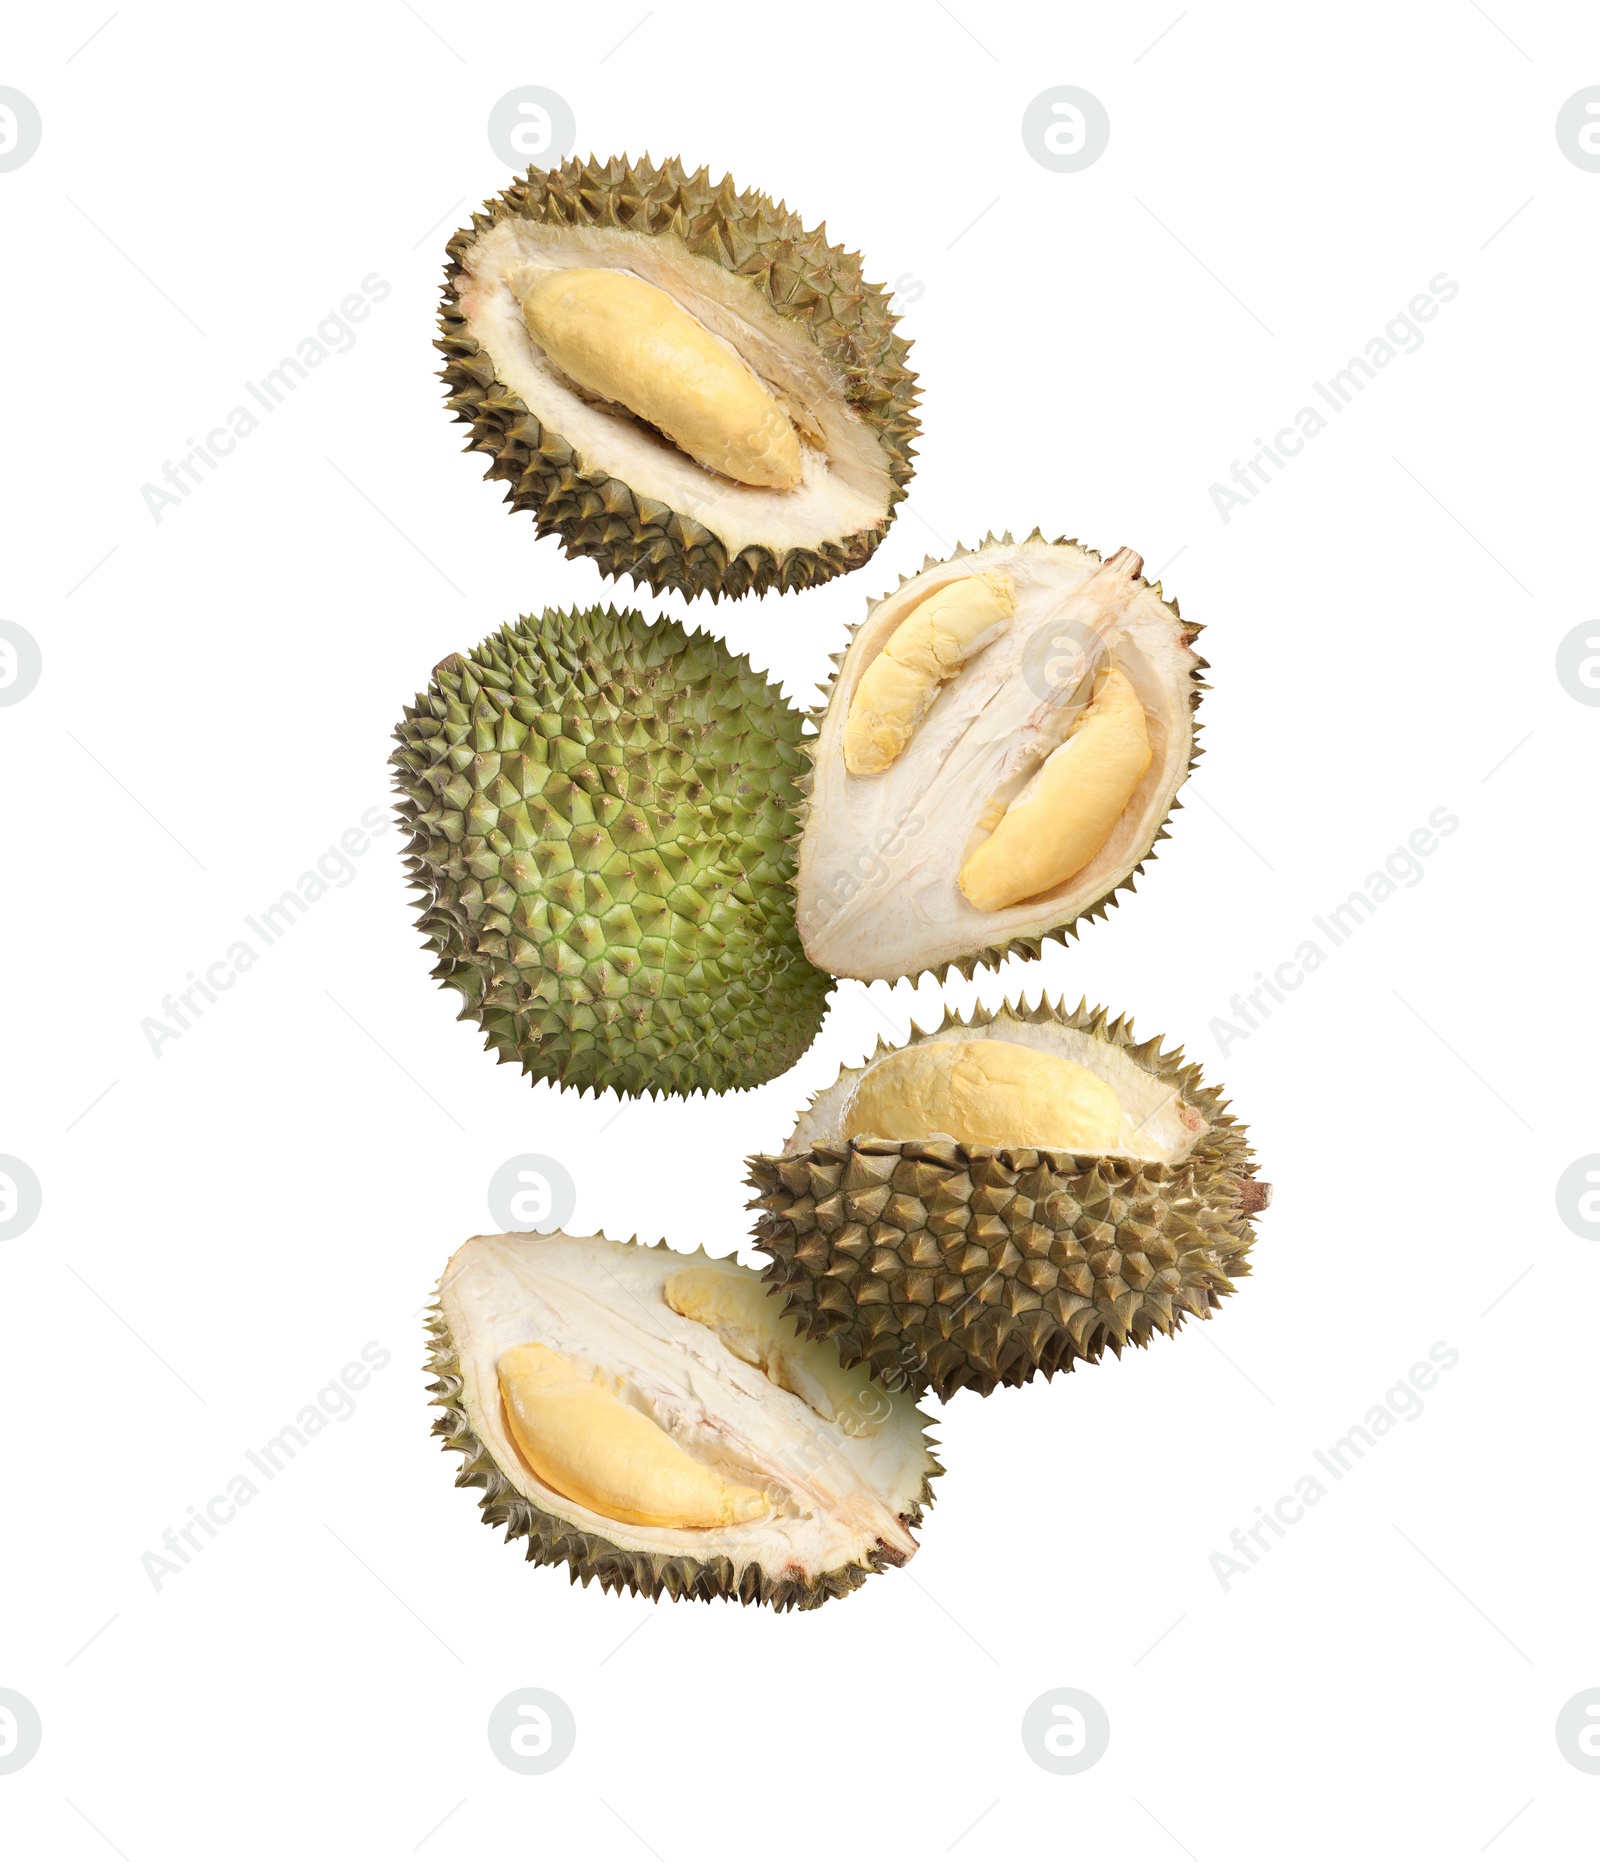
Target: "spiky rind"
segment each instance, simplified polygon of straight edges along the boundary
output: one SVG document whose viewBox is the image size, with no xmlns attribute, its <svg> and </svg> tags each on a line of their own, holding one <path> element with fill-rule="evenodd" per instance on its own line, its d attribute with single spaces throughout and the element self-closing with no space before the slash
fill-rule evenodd
<svg viewBox="0 0 1600 1862">
<path fill-rule="evenodd" d="M 478 1504 L 485 1523 L 503 1530 L 506 1541 L 526 1540 L 526 1560 L 540 1565 L 568 1565 L 572 1583 L 600 1582 L 602 1590 L 707 1602 L 723 1597 L 779 1610 L 811 1610 L 859 1588 L 869 1577 L 902 1561 L 875 1546 L 864 1559 L 808 1578 L 789 1571 L 774 1575 L 751 1563 L 740 1572 L 727 1557 L 701 1561 L 686 1555 L 666 1556 L 624 1548 L 534 1505 L 505 1475 L 473 1429 L 465 1403 L 459 1353 L 436 1299 L 427 1317 L 430 1406 L 440 1409 L 431 1431 L 463 1459 L 454 1485 L 481 1489 Z M 915 1530 L 932 1498 L 932 1479 L 943 1470 L 932 1456 L 920 1499 L 904 1522 Z"/>
<path fill-rule="evenodd" d="M 885 288 L 864 282 L 859 256 L 827 243 L 824 227 L 808 231 L 799 217 L 763 194 L 736 189 L 729 176 L 713 187 L 707 167 L 691 174 L 674 157 L 659 165 L 618 156 L 604 163 L 572 157 L 551 171 L 533 168 L 490 202 L 450 239 L 439 322 L 448 408 L 472 429 L 467 449 L 491 456 L 486 479 L 507 481 L 506 502 L 534 514 L 539 535 L 556 534 L 569 557 L 589 557 L 605 574 L 692 597 L 808 588 L 863 565 L 882 540 L 911 476 L 917 387 Z M 891 481 L 889 508 L 881 523 L 815 548 L 748 546 L 730 557 L 722 540 L 691 515 L 639 494 L 611 475 L 584 467 L 574 449 L 496 378 L 493 360 L 468 331 L 459 296 L 465 256 L 483 232 L 507 217 L 678 238 L 691 251 L 753 281 L 779 315 L 802 326 L 841 380 L 846 401 L 882 443 Z"/>
<path fill-rule="evenodd" d="M 499 1059 L 562 1085 L 639 1094 L 745 1090 L 789 1068 L 817 1035 L 832 982 L 804 958 L 791 906 L 791 839 L 802 720 L 775 686 L 711 635 L 613 608 L 527 617 L 436 667 L 431 687 L 406 708 L 392 759 L 409 874 L 422 903 L 418 924 L 438 960 L 432 975 L 462 992 L 461 1019 L 478 1021 Z"/>
<path fill-rule="evenodd" d="M 947 961 L 924 972 L 941 982 L 953 971 L 969 981 L 980 964 L 995 970 L 1007 956 L 1037 958 L 1050 942 L 1065 944 L 1080 935 L 1079 926 L 1104 918 L 1121 902 L 1119 894 L 1136 892 L 1135 880 L 1156 857 L 1156 845 L 1170 836 L 1166 825 L 1183 805 L 1176 794 L 1151 839 L 1150 847 L 1122 880 L 1064 922 L 1033 935 L 1014 937 Z M 809 716 L 814 730 L 802 741 L 809 767 L 799 781 L 801 800 L 797 815 L 795 886 L 798 890 L 798 854 L 811 808 L 811 798 L 822 723 L 830 707 L 846 652 L 832 655 L 833 673 L 825 686 L 819 687 L 821 702 Z M 867 615 L 850 629 L 851 639 L 879 607 L 919 574 L 993 547 L 1017 547 L 1009 530 L 997 538 L 991 531 L 972 549 L 958 544 L 947 558 L 925 557 L 920 569 L 901 575 L 895 588 L 868 602 Z M 1035 543 L 1051 547 L 1079 547 L 1096 564 L 1103 560 L 1099 553 L 1071 537 L 1048 538 L 1037 527 L 1023 539 L 1022 547 Z M 1202 624 L 1182 619 L 1176 601 L 1162 594 L 1159 579 L 1152 587 L 1180 627 L 1185 645 L 1191 645 L 1203 630 Z M 1211 688 L 1201 676 L 1210 663 L 1197 654 L 1189 683 L 1190 717 L 1196 715 L 1202 695 Z M 1198 741 L 1201 726 L 1195 722 L 1192 753 L 1184 773 L 1185 782 L 1204 752 Z"/>
<path fill-rule="evenodd" d="M 1201 1114 L 1210 1128 L 1184 1162 L 1172 1165 L 1037 1149 L 862 1138 L 747 1159 L 759 1217 L 754 1242 L 773 1260 L 765 1279 L 787 1295 L 786 1309 L 812 1338 L 835 1337 L 845 1364 L 863 1362 L 887 1384 L 931 1389 L 943 1399 L 964 1387 L 986 1395 L 999 1384 L 1016 1385 L 1176 1331 L 1188 1315 L 1204 1318 L 1248 1271 L 1257 1193 L 1244 1189 L 1256 1171 L 1244 1129 L 1179 1050 L 1163 1053 L 1160 1038 L 1136 1044 L 1131 1022 L 1081 1002 L 1074 1012 L 1042 999 L 1033 1010 L 1019 1002 L 964 1018 L 949 1012 L 936 1030 L 913 1029 L 912 1046 L 949 1028 L 989 1024 L 999 1016 L 1070 1026 L 1117 1047 Z"/>
</svg>

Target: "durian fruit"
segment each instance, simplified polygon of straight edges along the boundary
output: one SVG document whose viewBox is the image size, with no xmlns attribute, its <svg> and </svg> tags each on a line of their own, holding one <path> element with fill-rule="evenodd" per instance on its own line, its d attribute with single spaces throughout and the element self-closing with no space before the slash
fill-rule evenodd
<svg viewBox="0 0 1600 1862">
<path fill-rule="evenodd" d="M 396 731 L 397 813 L 410 838 L 406 863 L 423 905 L 418 924 L 439 959 L 432 975 L 463 993 L 462 1019 L 477 1020 L 500 1060 L 564 1085 L 625 1093 L 723 1091 L 752 1087 L 788 1069 L 816 1036 L 832 984 L 801 953 L 790 889 L 801 719 L 778 689 L 712 636 L 610 609 L 525 616 L 466 654 L 444 659 Z"/>
<path fill-rule="evenodd" d="M 798 919 L 807 956 L 836 976 L 888 980 L 997 963 L 1008 953 L 1038 955 L 1044 940 L 1065 938 L 1080 921 L 1103 916 L 1150 857 L 1196 755 L 1194 719 L 1205 663 L 1191 648 L 1199 629 L 1141 575 L 1141 557 L 1124 548 L 1105 559 L 1072 541 L 1048 542 L 1037 530 L 1019 544 L 1006 535 L 926 566 L 870 609 L 843 654 L 816 723 L 796 877 Z"/>
<path fill-rule="evenodd" d="M 620 158 L 529 170 L 452 237 L 440 320 L 449 408 L 472 429 L 469 448 L 491 456 L 487 477 L 508 483 L 507 502 L 533 513 L 540 534 L 558 534 L 569 556 L 591 557 L 604 573 L 693 597 L 805 588 L 862 565 L 882 540 L 910 476 L 916 387 L 884 288 L 864 282 L 859 256 L 832 245 L 779 203 L 680 165 Z"/>
<path fill-rule="evenodd" d="M 938 1469 L 915 1401 L 841 1365 L 834 1347 L 803 1340 L 755 1272 L 727 1259 L 557 1232 L 475 1236 L 455 1253 L 444 1272 L 430 1321 L 434 1432 L 464 1458 L 456 1485 L 479 1487 L 484 1520 L 526 1543 L 531 1562 L 568 1565 L 573 1581 L 657 1597 L 716 1598 L 805 1610 L 852 1591 L 876 1571 L 903 1564 L 917 1549 L 913 1534 Z"/>
<path fill-rule="evenodd" d="M 1163 1052 L 1159 1038 L 1136 1045 L 1131 1023 L 1082 1004 L 1074 1012 L 1042 1001 L 945 1023 L 842 1073 L 803 1112 L 783 1153 L 748 1159 L 759 1216 L 755 1244 L 773 1259 L 767 1275 L 809 1337 L 836 1341 L 845 1365 L 864 1366 L 893 1387 L 986 1393 L 1174 1332 L 1190 1314 L 1205 1319 L 1249 1269 L 1253 1214 L 1268 1203 L 1242 1127 L 1179 1052 Z"/>
</svg>

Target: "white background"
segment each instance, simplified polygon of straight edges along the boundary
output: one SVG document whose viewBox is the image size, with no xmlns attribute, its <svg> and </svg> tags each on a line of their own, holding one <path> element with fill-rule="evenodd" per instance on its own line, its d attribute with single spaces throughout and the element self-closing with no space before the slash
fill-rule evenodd
<svg viewBox="0 0 1600 1862">
<path fill-rule="evenodd" d="M 0 716 L 6 874 L 3 1149 L 38 1172 L 44 1213 L 0 1251 L 6 1346 L 1 1681 L 40 1709 L 43 1749 L 0 1783 L 0 1842 L 16 1858 L 595 1855 L 1112 1853 L 1133 1858 L 1591 1853 L 1600 1785 L 1557 1751 L 1556 1712 L 1600 1677 L 1593 1585 L 1593 1343 L 1600 1256 L 1556 1215 L 1557 1176 L 1596 1149 L 1593 833 L 1599 717 L 1557 683 L 1556 644 L 1592 614 L 1599 183 L 1557 148 L 1558 106 L 1600 76 L 1600 17 L 1578 5 L 873 6 L 629 8 L 129 5 L 100 30 L 102 3 L 12 11 L 0 74 L 42 112 L 40 153 L 0 181 L 6 271 L 5 610 L 43 650 L 37 691 Z M 387 807 L 388 732 L 435 662 L 527 609 L 637 599 L 505 511 L 441 409 L 431 342 L 444 240 L 508 176 L 484 132 L 491 105 L 523 83 L 569 100 L 580 152 L 675 154 L 783 198 L 900 289 L 926 426 L 910 502 L 870 566 L 817 592 L 694 610 L 807 704 L 849 622 L 925 555 L 1009 526 L 1134 546 L 1206 634 L 1205 758 L 1139 894 L 1073 947 L 945 991 L 958 1004 L 1043 987 L 1129 1011 L 1225 1079 L 1276 1190 L 1249 1280 L 1209 1326 L 1052 1384 L 955 1400 L 938 1419 L 947 1469 L 915 1563 L 805 1617 L 579 1593 L 490 1534 L 427 1427 L 419 1314 L 447 1253 L 488 1224 L 486 1181 L 515 1152 L 559 1157 L 579 1188 L 573 1227 L 732 1250 L 749 1234 L 741 1158 L 780 1145 L 807 1094 L 941 1000 L 936 988 L 843 986 L 817 1045 L 788 1077 L 714 1104 L 580 1100 L 496 1067 L 426 972 L 391 832 L 192 1029 L 154 1055 L 140 1026 L 371 807 Z M 154 522 L 140 491 L 373 272 L 388 299 L 190 498 Z M 1288 469 L 1224 524 L 1209 492 L 1441 271 L 1460 293 Z M 372 1339 L 393 1358 L 337 1423 L 159 1591 L 140 1564 Z M 1460 1363 L 1306 1518 L 1225 1590 L 1210 1562 L 1441 1339 Z M 1254 1034 L 1229 1044 L 1215 1021 L 1439 807 L 1460 830 Z M 578 1718 L 574 1756 L 537 1779 L 503 1769 L 484 1737 L 493 1703 L 524 1685 L 557 1691 Z M 1049 173 L 1022 146 L 1022 110 L 1053 84 L 1088 88 L 1110 111 L 1109 152 L 1081 174 Z M 1080 1777 L 1038 1769 L 1018 1735 L 1029 1702 L 1069 1685 L 1105 1703 L 1111 1750 Z"/>
</svg>

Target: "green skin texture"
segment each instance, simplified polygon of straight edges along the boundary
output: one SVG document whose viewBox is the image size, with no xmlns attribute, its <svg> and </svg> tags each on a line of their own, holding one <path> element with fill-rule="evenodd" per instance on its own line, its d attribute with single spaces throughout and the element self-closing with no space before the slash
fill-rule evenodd
<svg viewBox="0 0 1600 1862">
<path fill-rule="evenodd" d="M 603 1590 L 700 1601 L 728 1598 L 747 1604 L 764 1604 L 778 1611 L 811 1609 L 850 1593 L 893 1561 L 874 1549 L 865 1560 L 809 1576 L 790 1571 L 774 1574 L 752 1564 L 738 1572 L 727 1557 L 701 1561 L 685 1554 L 669 1556 L 620 1548 L 595 1531 L 545 1511 L 528 1499 L 505 1475 L 472 1428 L 462 1396 L 463 1385 L 457 1348 L 437 1307 L 428 1321 L 429 1354 L 425 1367 L 432 1375 L 430 1402 L 442 1412 L 433 1422 L 433 1433 L 464 1458 L 455 1485 L 481 1489 L 479 1504 L 485 1524 L 503 1529 L 507 1542 L 525 1539 L 527 1560 L 544 1565 L 568 1564 L 572 1583 L 599 1582 Z M 906 1519 L 914 1530 L 932 1498 L 931 1480 L 943 1470 L 935 1460 L 918 1505 Z"/>
<path fill-rule="evenodd" d="M 1243 1126 L 1224 1110 L 1226 1102 L 1178 1052 L 1162 1054 L 1160 1038 L 1135 1045 L 1131 1023 L 1082 1004 L 1070 1013 L 1042 1002 L 1036 1010 L 1007 1007 L 1020 1020 L 1061 1022 L 1125 1049 L 1145 1070 L 1172 1084 L 1213 1128 L 1178 1166 L 1034 1149 L 864 1138 L 746 1160 L 759 1217 L 754 1242 L 774 1262 L 765 1276 L 810 1338 L 836 1337 L 844 1364 L 863 1362 L 890 1387 L 931 1390 L 944 1400 L 965 1387 L 987 1396 L 998 1384 L 1017 1385 L 1176 1331 L 1189 1315 L 1206 1318 L 1249 1268 L 1254 1231 L 1245 1209 L 1263 1205 L 1246 1184 L 1257 1174 Z M 948 1014 L 942 1028 L 992 1020 L 979 1010 L 966 1024 Z"/>
<path fill-rule="evenodd" d="M 749 1089 L 789 1069 L 817 1035 L 833 981 L 802 955 L 790 894 L 802 720 L 778 689 L 712 637 L 610 608 L 523 618 L 466 655 L 445 659 L 396 731 L 397 814 L 409 838 L 406 864 L 423 903 L 418 925 L 439 960 L 432 975 L 463 993 L 462 1019 L 477 1020 L 500 1059 L 560 1085 L 636 1094 Z"/>
<path fill-rule="evenodd" d="M 674 158 L 660 165 L 621 157 L 602 163 L 574 158 L 549 171 L 531 168 L 451 238 L 440 320 L 447 406 L 472 429 L 468 448 L 491 456 L 486 478 L 508 482 L 507 503 L 534 514 L 539 535 L 556 534 L 570 557 L 591 557 L 606 575 L 682 594 L 736 597 L 769 589 L 804 589 L 863 565 L 881 542 L 911 476 L 917 388 L 885 289 L 865 282 L 860 261 L 764 195 L 710 182 L 706 168 L 691 174 Z M 894 503 L 882 523 L 811 549 L 749 546 L 730 557 L 722 541 L 691 515 L 634 494 L 625 483 L 587 467 L 563 437 L 539 421 L 495 375 L 492 360 L 467 331 L 457 293 L 465 257 L 482 231 L 508 216 L 565 226 L 613 227 L 681 241 L 690 251 L 754 281 L 781 316 L 800 324 L 830 364 L 849 404 L 885 449 Z"/>
</svg>

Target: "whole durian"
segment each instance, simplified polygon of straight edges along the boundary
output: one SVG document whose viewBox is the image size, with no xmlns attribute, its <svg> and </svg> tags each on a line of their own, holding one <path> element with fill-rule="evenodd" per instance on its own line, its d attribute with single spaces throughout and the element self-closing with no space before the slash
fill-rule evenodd
<svg viewBox="0 0 1600 1862">
<path fill-rule="evenodd" d="M 884 288 L 864 282 L 860 261 L 771 199 L 679 164 L 617 159 L 531 168 L 452 237 L 440 319 L 449 409 L 472 429 L 469 449 L 487 453 L 513 507 L 533 512 L 540 534 L 558 534 L 569 555 L 591 557 L 604 573 L 693 597 L 805 588 L 862 565 L 882 540 L 910 476 L 916 387 Z"/>
<path fill-rule="evenodd" d="M 465 1459 L 456 1484 L 480 1487 L 483 1519 L 526 1543 L 530 1562 L 568 1564 L 573 1581 L 661 1596 L 810 1609 L 853 1590 L 878 1570 L 904 1563 L 918 1549 L 913 1534 L 937 1469 L 915 1401 L 841 1365 L 834 1347 L 804 1341 L 754 1271 L 708 1255 L 558 1233 L 476 1236 L 456 1252 L 443 1273 L 430 1322 L 434 1432 Z"/>
<path fill-rule="evenodd" d="M 1196 754 L 1194 718 L 1205 666 L 1190 644 L 1200 630 L 1141 577 L 1142 559 L 1126 548 L 1107 557 L 1036 531 L 1019 544 L 1008 535 L 926 566 L 870 609 L 842 655 L 807 749 L 812 762 L 797 861 L 797 911 L 806 954 L 834 976 L 886 980 L 998 963 L 1007 954 L 1038 955 L 1043 943 L 1105 913 L 1151 857 Z"/>
<path fill-rule="evenodd" d="M 986 1393 L 1175 1332 L 1187 1316 L 1205 1317 L 1249 1270 L 1253 1214 L 1268 1203 L 1242 1127 L 1179 1052 L 1162 1053 L 1160 1038 L 1136 1045 L 1131 1023 L 1082 1004 L 1073 1012 L 1043 1002 L 945 1022 L 848 1070 L 810 1102 L 782 1154 L 747 1159 L 760 1216 L 754 1242 L 774 1262 L 767 1275 L 809 1337 L 837 1341 L 844 1364 L 863 1365 L 893 1387 Z"/>
<path fill-rule="evenodd" d="M 712 636 L 610 609 L 529 616 L 437 666 L 430 687 L 405 709 L 393 761 L 412 883 L 422 898 L 419 926 L 439 960 L 432 974 L 463 993 L 462 1019 L 477 1020 L 500 1059 L 563 1085 L 638 1094 L 748 1089 L 788 1069 L 814 1039 L 832 982 L 804 958 L 794 920 L 791 881 L 802 719 L 774 686 Z"/>
</svg>

